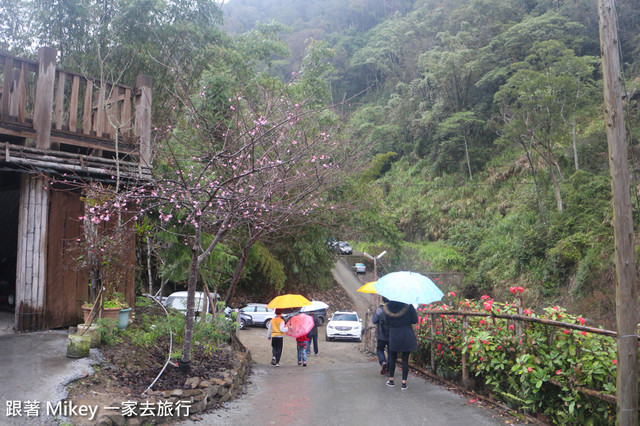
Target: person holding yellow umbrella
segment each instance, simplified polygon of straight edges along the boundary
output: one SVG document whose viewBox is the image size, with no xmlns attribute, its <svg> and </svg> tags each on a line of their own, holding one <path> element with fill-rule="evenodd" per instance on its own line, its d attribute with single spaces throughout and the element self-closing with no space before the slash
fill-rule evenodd
<svg viewBox="0 0 640 426">
<path fill-rule="evenodd" d="M 272 357 L 271 364 L 278 367 L 282 355 L 283 341 L 284 336 L 288 329 L 282 317 L 283 309 L 298 308 L 311 304 L 311 302 L 303 296 L 295 294 L 285 294 L 275 298 L 267 305 L 267 309 L 275 309 L 276 316 L 268 323 L 267 339 L 271 341 L 272 351 Z"/>
</svg>

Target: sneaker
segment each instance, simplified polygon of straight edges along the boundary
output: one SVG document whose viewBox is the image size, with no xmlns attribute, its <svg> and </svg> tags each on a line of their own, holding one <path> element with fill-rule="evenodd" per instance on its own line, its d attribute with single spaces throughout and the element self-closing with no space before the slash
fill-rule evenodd
<svg viewBox="0 0 640 426">
<path fill-rule="evenodd" d="M 307 363 L 304 363 L 302 364 L 304 368 L 305 367 L 307 366 Z"/>
<path fill-rule="evenodd" d="M 406 383 L 402 383 L 401 388 L 403 390 L 409 389 L 408 388 Z"/>
<path fill-rule="evenodd" d="M 275 364 L 276 367 L 280 367 L 280 364 L 278 363 Z"/>
<path fill-rule="evenodd" d="M 273 357 L 272 356 L 271 365 L 276 365 L 276 359 L 277 358 Z"/>
<path fill-rule="evenodd" d="M 395 384 L 393 380 L 388 380 L 386 383 L 387 386 L 391 387 L 395 387 Z"/>
<path fill-rule="evenodd" d="M 298 366 L 302 365 L 302 362 L 298 362 Z"/>
<path fill-rule="evenodd" d="M 382 367 L 380 373 L 382 375 L 386 375 L 387 373 L 387 369 L 388 365 L 387 362 L 383 362 L 382 365 Z"/>
</svg>

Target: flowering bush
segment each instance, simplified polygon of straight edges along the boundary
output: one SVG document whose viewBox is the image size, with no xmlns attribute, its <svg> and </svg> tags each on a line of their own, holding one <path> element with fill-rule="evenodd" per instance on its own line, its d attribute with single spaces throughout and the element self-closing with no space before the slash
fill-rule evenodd
<svg viewBox="0 0 640 426">
<path fill-rule="evenodd" d="M 511 292 L 518 297 L 514 302 L 498 302 L 489 296 L 482 296 L 481 300 L 460 300 L 456 303 L 461 310 L 472 312 L 477 316 L 467 316 L 468 328 L 463 328 L 463 315 L 455 313 L 452 306 L 441 304 L 418 308 L 419 320 L 418 331 L 420 361 L 430 363 L 431 345 L 434 345 L 436 370 L 443 368 L 460 371 L 462 355 L 466 355 L 470 373 L 497 398 L 514 408 L 534 414 L 544 415 L 557 424 L 609 423 L 615 420 L 615 405 L 578 391 L 584 387 L 605 394 L 615 394 L 616 372 L 616 342 L 611 337 L 538 323 L 499 318 L 495 315 L 523 315 L 584 326 L 584 318 L 569 314 L 558 306 L 547 308 L 538 316 L 529 309 L 518 309 L 523 288 L 512 287 Z M 431 338 L 431 326 L 435 329 L 435 342 Z M 487 316 L 476 315 L 483 311 Z"/>
</svg>

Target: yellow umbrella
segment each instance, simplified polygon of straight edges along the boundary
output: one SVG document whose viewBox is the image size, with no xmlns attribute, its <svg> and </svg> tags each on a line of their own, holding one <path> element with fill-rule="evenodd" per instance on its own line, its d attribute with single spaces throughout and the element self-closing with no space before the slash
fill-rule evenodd
<svg viewBox="0 0 640 426">
<path fill-rule="evenodd" d="M 285 294 L 276 297 L 269 302 L 266 309 L 277 309 L 298 308 L 312 304 L 309 300 L 303 296 L 298 294 Z"/>
<path fill-rule="evenodd" d="M 373 282 L 369 282 L 361 286 L 357 291 L 360 292 L 372 294 L 377 294 L 377 293 L 374 287 L 375 281 Z"/>
</svg>

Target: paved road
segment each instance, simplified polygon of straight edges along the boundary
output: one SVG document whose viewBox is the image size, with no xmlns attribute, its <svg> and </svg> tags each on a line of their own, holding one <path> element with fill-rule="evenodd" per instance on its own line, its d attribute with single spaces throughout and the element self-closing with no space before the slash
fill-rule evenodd
<svg viewBox="0 0 640 426">
<path fill-rule="evenodd" d="M 45 332 L 0 335 L 0 411 L 0 425 L 23 425 L 27 424 L 50 425 L 60 423 L 53 418 L 64 418 L 60 410 L 67 395 L 66 384 L 92 371 L 89 358 L 73 359 L 66 357 L 67 339 L 67 331 L 50 330 Z M 17 408 L 15 401 L 22 406 L 21 415 L 7 416 L 8 403 Z M 26 406 L 27 401 L 39 403 L 39 409 L 27 415 Z M 92 349 L 94 355 L 96 350 Z"/>
<path fill-rule="evenodd" d="M 385 385 L 385 377 L 381 376 L 375 362 L 362 362 L 342 365 L 314 365 L 304 368 L 293 365 L 277 368 L 265 365 L 256 365 L 246 395 L 226 405 L 225 409 L 204 416 L 202 422 L 184 422 L 189 425 L 217 424 L 224 425 L 365 425 L 378 424 L 474 426 L 489 425 L 503 425 L 508 423 L 494 412 L 477 407 L 467 399 L 411 375 L 408 381 L 409 389 L 390 388 Z"/>
<path fill-rule="evenodd" d="M 361 352 L 359 344 L 343 342 L 320 343 L 320 357 L 311 357 L 308 368 L 296 366 L 293 340 L 287 341 L 281 368 L 269 366 L 269 355 L 264 353 L 266 344 L 264 340 L 253 336 L 263 332 L 257 330 L 238 335 L 254 354 L 253 371 L 243 396 L 225 405 L 224 409 L 203 416 L 200 422 L 187 421 L 180 424 L 200 426 L 204 424 L 229 425 L 364 425 L 378 424 L 474 426 L 510 424 L 510 420 L 491 410 L 483 408 L 463 397 L 411 374 L 408 380 L 409 389 L 391 388 L 385 385 L 386 377 L 380 375 L 376 358 Z M 364 315 L 373 296 L 355 292 L 362 284 L 345 263 L 340 260 L 331 272 L 353 298 L 360 315 Z"/>
</svg>

